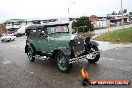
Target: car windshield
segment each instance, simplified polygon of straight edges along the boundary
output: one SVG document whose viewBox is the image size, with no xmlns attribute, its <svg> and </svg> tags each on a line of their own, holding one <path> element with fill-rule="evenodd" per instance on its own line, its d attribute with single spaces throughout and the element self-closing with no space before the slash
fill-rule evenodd
<svg viewBox="0 0 132 88">
<path fill-rule="evenodd" d="M 47 27 L 48 34 L 61 33 L 65 33 L 69 32 L 68 27 L 66 26 L 58 26 L 54 27 Z"/>
</svg>

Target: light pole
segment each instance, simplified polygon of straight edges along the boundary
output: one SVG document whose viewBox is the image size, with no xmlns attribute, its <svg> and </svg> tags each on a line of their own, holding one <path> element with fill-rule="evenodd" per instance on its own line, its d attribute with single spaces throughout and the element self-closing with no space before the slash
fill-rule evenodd
<svg viewBox="0 0 132 88">
<path fill-rule="evenodd" d="M 75 4 L 75 2 L 72 2 L 72 3 L 68 5 L 68 19 L 70 22 L 70 6 L 73 4 Z"/>
<path fill-rule="evenodd" d="M 70 21 L 70 15 L 69 10 L 70 6 L 68 6 L 68 21 Z"/>
<path fill-rule="evenodd" d="M 73 4 L 75 4 L 75 2 L 72 2 L 72 3 L 68 5 L 68 16 L 69 28 L 71 34 L 72 30 L 71 26 L 72 26 L 70 22 L 70 6 Z"/>
<path fill-rule="evenodd" d="M 124 30 L 124 20 L 123 11 L 122 0 L 121 1 L 121 5 L 122 17 L 122 27 Z"/>
</svg>

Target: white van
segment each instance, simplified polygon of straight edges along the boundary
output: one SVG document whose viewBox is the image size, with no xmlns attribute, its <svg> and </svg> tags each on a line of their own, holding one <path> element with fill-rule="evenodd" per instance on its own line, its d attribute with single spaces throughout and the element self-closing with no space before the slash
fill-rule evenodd
<svg viewBox="0 0 132 88">
<path fill-rule="evenodd" d="M 25 34 L 25 29 L 28 25 L 24 26 L 21 26 L 23 27 L 19 28 L 15 34 L 16 38 L 17 37 L 21 36 Z"/>
</svg>

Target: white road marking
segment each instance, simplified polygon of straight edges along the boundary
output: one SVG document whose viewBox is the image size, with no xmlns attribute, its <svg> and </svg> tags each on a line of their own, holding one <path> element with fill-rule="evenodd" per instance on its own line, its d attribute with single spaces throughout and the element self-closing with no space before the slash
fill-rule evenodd
<svg viewBox="0 0 132 88">
<path fill-rule="evenodd" d="M 29 72 L 32 74 L 33 74 L 33 72 Z"/>
<path fill-rule="evenodd" d="M 2 63 L 5 64 L 10 64 L 12 62 L 8 60 L 6 60 Z"/>
<path fill-rule="evenodd" d="M 115 60 L 113 59 L 108 59 L 111 60 Z"/>
<path fill-rule="evenodd" d="M 115 59 L 107 58 L 101 58 L 101 60 L 111 60 L 111 61 Z"/>
</svg>

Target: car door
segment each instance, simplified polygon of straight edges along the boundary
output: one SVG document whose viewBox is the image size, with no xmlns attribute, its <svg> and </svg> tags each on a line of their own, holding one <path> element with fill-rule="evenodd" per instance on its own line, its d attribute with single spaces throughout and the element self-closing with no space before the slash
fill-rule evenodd
<svg viewBox="0 0 132 88">
<path fill-rule="evenodd" d="M 58 34 L 57 36 L 55 29 L 57 28 L 55 26 L 51 27 L 53 26 L 49 27 L 47 27 L 48 35 L 48 39 L 50 46 L 51 51 L 53 51 L 57 48 L 58 44 L 57 38 L 58 40 Z"/>
<path fill-rule="evenodd" d="M 28 42 L 34 46 L 37 51 L 38 49 L 38 44 L 37 43 L 38 39 L 37 34 L 37 30 L 35 29 L 32 29 L 28 30 L 29 32 L 28 31 L 28 35 L 27 39 L 28 37 Z"/>
<path fill-rule="evenodd" d="M 50 43 L 51 50 L 54 51 L 56 49 L 60 47 L 68 47 L 68 43 L 67 43 L 67 40 L 69 40 L 69 36 L 66 36 L 66 34 L 62 32 L 64 32 L 63 30 L 65 30 L 63 29 L 63 26 L 54 26 L 54 27 L 47 27 L 47 30 L 49 35 L 49 43 Z M 66 27 L 64 26 L 64 27 Z M 69 42 L 69 41 L 68 42 Z"/>
<path fill-rule="evenodd" d="M 38 32 L 39 34 L 38 38 L 39 36 L 38 41 L 39 50 L 43 52 L 43 53 L 50 52 L 50 50 L 48 38 L 48 34 L 46 28 L 38 28 Z"/>
</svg>

